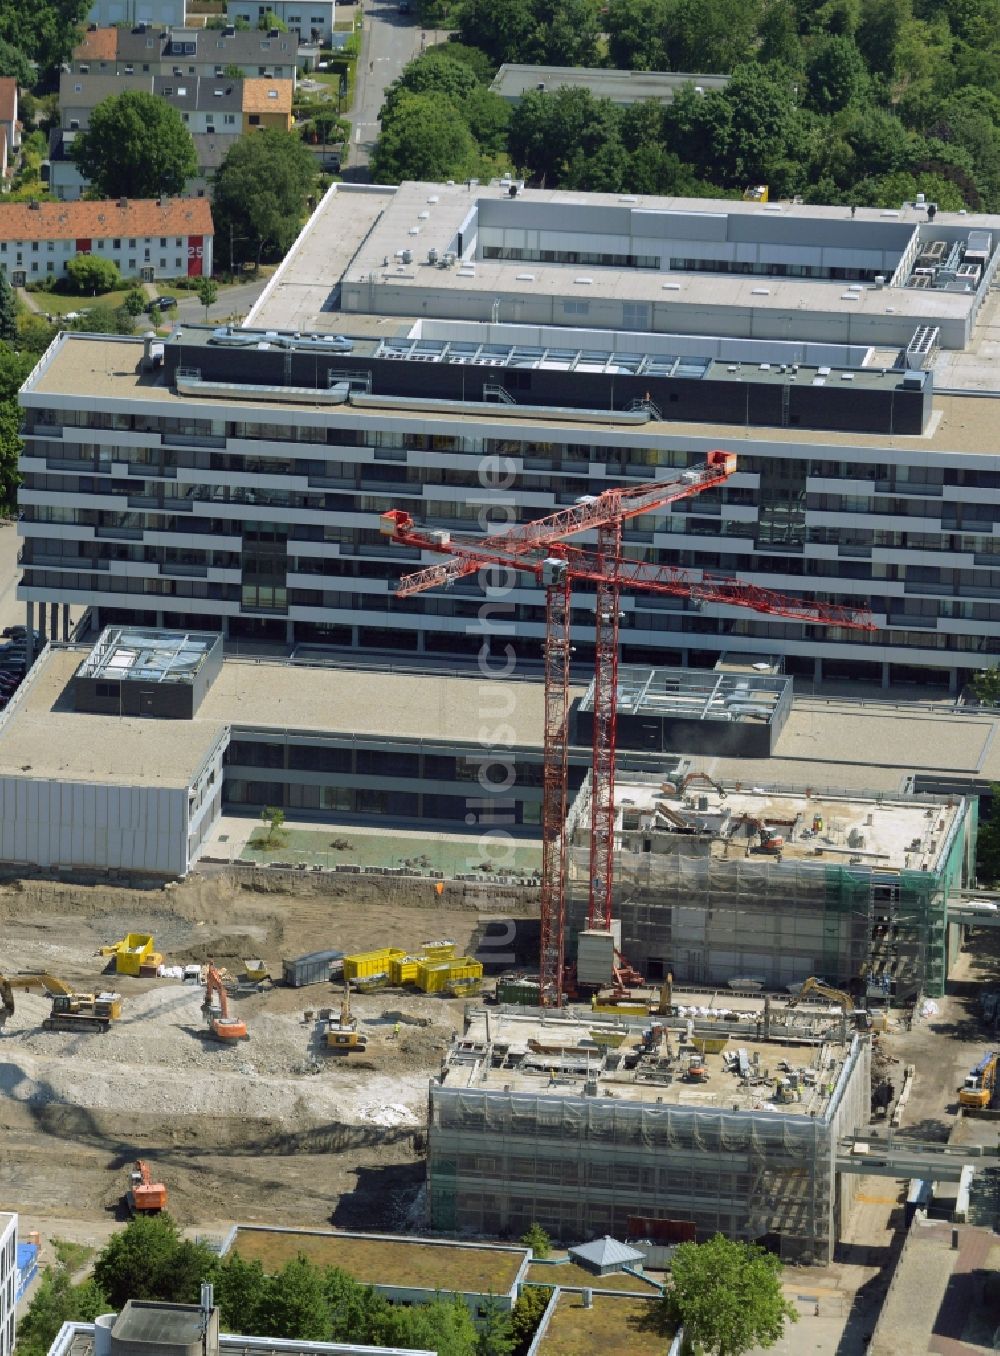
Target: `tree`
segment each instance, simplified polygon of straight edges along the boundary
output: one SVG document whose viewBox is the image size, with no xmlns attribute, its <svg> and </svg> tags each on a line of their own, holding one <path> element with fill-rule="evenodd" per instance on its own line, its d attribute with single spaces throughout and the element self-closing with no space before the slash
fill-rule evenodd
<svg viewBox="0 0 1000 1356">
<path fill-rule="evenodd" d="M 683 1243 L 676 1249 L 671 1266 L 671 1283 L 663 1298 L 664 1317 L 683 1324 L 689 1341 L 718 1356 L 739 1356 L 756 1346 L 772 1346 L 782 1335 L 786 1322 L 797 1322 L 797 1313 L 781 1292 L 781 1260 L 753 1244 L 734 1242 L 719 1234 L 705 1244 Z"/>
<path fill-rule="evenodd" d="M 122 303 L 122 308 L 130 315 L 137 318 L 145 312 L 146 300 L 145 294 L 137 288 L 133 288 L 125 296 Z"/>
<path fill-rule="evenodd" d="M 26 59 L 36 61 L 44 71 L 50 71 L 69 58 L 72 49 L 80 41 L 82 24 L 89 7 L 88 0 L 5 0 L 0 5 L 0 40 L 20 50 Z"/>
<path fill-rule="evenodd" d="M 313 157 L 297 135 L 274 128 L 267 128 L 253 136 L 238 139 L 228 151 L 216 176 L 213 204 L 216 227 L 216 239 L 229 246 L 231 268 L 238 262 L 255 257 L 259 267 L 264 254 L 282 256 L 297 236 L 306 208 L 306 199 L 314 183 L 316 170 Z"/>
<path fill-rule="evenodd" d="M 514 1344 L 514 1356 L 525 1356 L 532 1341 L 550 1300 L 552 1292 L 548 1289 L 538 1286 L 525 1285 L 521 1290 L 520 1294 L 513 1307 L 511 1318 L 511 1334 Z"/>
<path fill-rule="evenodd" d="M 814 49 L 807 66 L 808 101 L 821 112 L 835 112 L 869 95 L 869 76 L 862 56 L 852 38 L 841 36 L 830 36 L 821 40 Z"/>
<path fill-rule="evenodd" d="M 978 701 L 982 704 L 988 706 L 1000 706 L 1000 667 L 995 667 L 977 672 L 973 677 L 971 685 Z"/>
<path fill-rule="evenodd" d="M 107 1309 L 107 1298 L 91 1279 L 75 1286 L 71 1282 L 69 1269 L 61 1263 L 57 1268 L 46 1267 L 25 1316 L 18 1324 L 17 1349 L 19 1356 L 45 1356 L 64 1322 L 90 1322 Z"/>
<path fill-rule="evenodd" d="M 200 278 L 195 289 L 199 299 L 205 311 L 205 321 L 208 322 L 208 315 L 209 309 L 216 301 L 218 297 L 218 285 L 207 275 Z"/>
<path fill-rule="evenodd" d="M 756 22 L 759 10 L 757 0 L 668 0 L 666 16 L 667 51 L 670 62 L 668 69 L 705 72 L 730 72 L 738 65 L 751 59 L 756 43 Z"/>
<path fill-rule="evenodd" d="M 374 182 L 398 183 L 405 179 L 428 180 L 459 179 L 475 172 L 479 167 L 478 149 L 469 129 L 451 101 L 432 94 L 415 94 L 403 93 L 394 105 L 391 116 L 383 120 L 381 133 L 371 159 L 371 171 Z"/>
<path fill-rule="evenodd" d="M 117 266 L 112 260 L 88 253 L 78 253 L 66 263 L 66 273 L 75 291 L 80 295 L 95 296 L 112 290 L 120 283 L 120 274 Z"/>
<path fill-rule="evenodd" d="M 17 338 L 17 312 L 16 301 L 5 270 L 0 269 L 0 341 L 11 343 Z"/>
<path fill-rule="evenodd" d="M 36 74 L 29 60 L 21 49 L 4 40 L 0 39 L 0 76 L 15 79 L 20 87 L 29 88 L 36 82 Z"/>
<path fill-rule="evenodd" d="M 670 67 L 665 44 L 666 0 L 611 0 L 605 20 L 608 34 L 608 50 L 611 63 L 617 68 L 631 70 L 665 70 Z"/>
<path fill-rule="evenodd" d="M 215 1282 L 215 1297 L 220 1310 L 221 1326 L 229 1332 L 242 1331 L 249 1334 L 264 1335 L 264 1314 L 270 1281 L 258 1259 L 246 1260 L 236 1251 L 230 1251 L 221 1265 Z"/>
<path fill-rule="evenodd" d="M 519 1240 L 522 1246 L 531 1249 L 533 1258 L 543 1260 L 551 1254 L 551 1238 L 544 1228 L 536 1222 L 533 1222 Z"/>
<path fill-rule="evenodd" d="M 104 306 L 96 306 L 66 323 L 65 328 L 74 331 L 93 334 L 120 334 L 129 335 L 134 332 L 134 319 L 123 307 L 115 308 Z"/>
<path fill-rule="evenodd" d="M 261 817 L 268 827 L 268 831 L 266 840 L 268 844 L 281 842 L 281 832 L 285 819 L 285 813 L 278 807 L 266 807 L 262 810 Z"/>
<path fill-rule="evenodd" d="M 19 434 L 21 421 L 17 392 L 35 364 L 36 356 L 31 352 L 19 352 L 6 343 L 0 343 L 0 506 L 8 510 L 14 507 L 18 482 L 17 462 L 22 445 Z"/>
<path fill-rule="evenodd" d="M 502 1309 L 494 1297 L 489 1296 L 485 1304 L 480 1307 L 478 1329 L 475 1351 L 475 1356 L 510 1356 L 514 1349 L 511 1315 Z"/>
<path fill-rule="evenodd" d="M 167 1213 L 154 1216 L 138 1216 L 112 1237 L 97 1258 L 94 1268 L 94 1281 L 107 1297 L 110 1307 L 118 1310 L 130 1299 L 151 1299 L 179 1303 L 194 1303 L 198 1301 L 201 1281 L 213 1280 L 219 1260 L 206 1245 L 181 1238 L 177 1226 Z"/>
<path fill-rule="evenodd" d="M 261 31 L 267 32 L 273 30 L 284 32 L 288 31 L 287 25 L 282 19 L 277 16 L 272 11 L 268 10 L 259 18 L 257 27 Z"/>
<path fill-rule="evenodd" d="M 144 199 L 183 192 L 186 182 L 198 169 L 193 140 L 178 111 L 163 98 L 143 91 L 127 91 L 100 102 L 92 112 L 88 129 L 78 134 L 72 148 L 72 155 L 84 177 L 90 180 L 98 195 L 110 199 L 125 197 Z"/>
<path fill-rule="evenodd" d="M 330 1316 L 326 1300 L 321 1272 L 305 1257 L 301 1255 L 290 1261 L 270 1280 L 261 1303 L 262 1332 L 269 1336 L 287 1339 L 317 1341 L 329 1340 Z M 283 820 L 280 811 L 274 813 Z"/>
</svg>

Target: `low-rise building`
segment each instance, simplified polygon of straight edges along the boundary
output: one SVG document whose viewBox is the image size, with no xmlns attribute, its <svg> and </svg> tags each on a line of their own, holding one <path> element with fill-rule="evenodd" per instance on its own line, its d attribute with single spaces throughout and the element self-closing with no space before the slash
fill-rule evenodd
<svg viewBox="0 0 1000 1356">
<path fill-rule="evenodd" d="M 94 1323 L 64 1322 L 51 1347 L 48 1356 L 434 1356 L 429 1351 L 366 1345 L 350 1342 L 299 1342 L 285 1339 L 220 1333 L 218 1310 L 213 1306 L 210 1286 L 204 1286 L 201 1306 L 129 1300 L 119 1314 L 100 1315 Z"/>
<path fill-rule="evenodd" d="M 211 275 L 214 231 L 210 205 L 206 199 L 167 198 L 154 200 L 85 200 L 69 203 L 54 202 L 0 203 L 0 268 L 13 286 L 24 286 L 47 277 L 64 277 L 67 263 L 78 254 L 92 254 L 115 263 L 123 277 L 153 281 L 162 278 Z"/>
<path fill-rule="evenodd" d="M 227 17 L 229 24 L 234 25 L 241 20 L 255 29 L 265 14 L 270 14 L 285 25 L 289 31 L 298 32 L 301 38 L 328 45 L 332 41 L 336 18 L 336 0 L 271 0 L 265 4 L 255 0 L 227 0 Z"/>
<path fill-rule="evenodd" d="M 490 88 L 512 105 L 519 103 L 524 94 L 532 91 L 551 93 L 566 89 L 586 89 L 596 98 L 609 100 L 616 105 L 627 106 L 640 102 L 651 100 L 663 105 L 671 103 L 679 90 L 689 85 L 700 91 L 725 89 L 729 82 L 728 75 L 653 71 L 630 71 L 600 68 L 541 66 L 513 63 L 503 63 L 493 81 Z"/>
<path fill-rule="evenodd" d="M 296 72 L 312 63 L 317 49 L 301 43 L 296 34 L 253 30 L 185 28 L 158 30 L 141 25 L 131 29 L 123 27 L 88 30 L 72 55 L 69 72 L 74 75 L 107 74 L 128 75 L 137 74 L 214 79 L 239 71 L 243 78 L 269 78 L 295 81 Z"/>
<path fill-rule="evenodd" d="M 205 196 L 215 170 L 224 154 L 247 129 L 270 126 L 291 130 L 294 80 L 257 77 L 243 80 L 223 74 L 219 76 L 156 74 L 132 71 L 121 74 L 63 72 L 60 81 L 60 126 L 50 133 L 49 185 L 54 196 L 68 202 L 83 197 L 88 184 L 72 157 L 72 144 L 77 134 L 88 129 L 93 110 L 107 99 L 130 90 L 158 95 L 177 110 L 195 141 L 199 169 L 185 187 L 186 196 Z M 212 138 L 212 154 L 206 154 L 205 136 Z"/>
<path fill-rule="evenodd" d="M 6 177 L 11 171 L 16 153 L 20 146 L 21 138 L 21 128 L 18 118 L 18 92 L 16 80 L 10 77 L 0 78 L 0 177 Z"/>
<path fill-rule="evenodd" d="M 186 22 L 186 0 L 93 0 L 86 16 L 88 24 L 104 28 L 119 25 L 136 25 L 141 24 L 164 27 L 182 27 Z"/>
<path fill-rule="evenodd" d="M 16 1213 L 0 1212 L 0 1356 L 12 1356 L 16 1335 L 17 1269 L 18 1217 Z"/>
</svg>

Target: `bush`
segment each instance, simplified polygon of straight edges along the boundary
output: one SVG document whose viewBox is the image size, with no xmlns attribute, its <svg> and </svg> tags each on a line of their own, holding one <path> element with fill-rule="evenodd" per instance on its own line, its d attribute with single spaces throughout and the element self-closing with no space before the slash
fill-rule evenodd
<svg viewBox="0 0 1000 1356">
<path fill-rule="evenodd" d="M 90 254 L 78 254 L 66 264 L 66 273 L 77 294 L 95 296 L 112 290 L 120 284 L 119 270 L 113 261 Z"/>
</svg>

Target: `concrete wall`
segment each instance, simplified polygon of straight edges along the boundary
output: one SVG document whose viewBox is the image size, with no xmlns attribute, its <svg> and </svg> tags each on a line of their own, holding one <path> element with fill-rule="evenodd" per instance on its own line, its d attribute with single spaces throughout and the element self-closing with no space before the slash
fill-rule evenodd
<svg viewBox="0 0 1000 1356">
<path fill-rule="evenodd" d="M 178 876 L 187 871 L 188 789 L 83 783 L 8 775 L 0 777 L 0 857 L 4 862 L 29 864 L 41 867 L 84 867 L 131 870 Z"/>
</svg>

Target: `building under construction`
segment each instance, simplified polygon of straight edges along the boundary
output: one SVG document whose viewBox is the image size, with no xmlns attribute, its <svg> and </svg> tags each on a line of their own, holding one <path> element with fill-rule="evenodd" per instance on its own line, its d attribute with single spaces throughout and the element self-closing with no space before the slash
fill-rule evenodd
<svg viewBox="0 0 1000 1356">
<path fill-rule="evenodd" d="M 517 1237 L 535 1220 L 556 1237 L 575 1240 L 596 1235 L 674 1241 L 723 1233 L 732 1238 L 762 1241 L 791 1261 L 827 1263 L 860 1179 L 836 1172 L 838 1144 L 868 1124 L 870 1104 L 869 1038 L 851 1033 L 841 1011 L 794 1009 L 758 999 L 733 999 L 731 1006 L 651 1017 L 585 1020 L 551 1012 L 473 1014 L 463 1038 L 455 1041 L 430 1092 L 428 1180 L 432 1228 Z"/>
<path fill-rule="evenodd" d="M 959 940 L 959 928 L 947 924 L 947 897 L 973 875 L 977 815 L 974 799 L 903 795 L 712 783 L 703 773 L 672 781 L 645 774 L 626 774 L 616 785 L 615 917 L 621 928 L 620 945 L 629 962 L 653 981 L 671 972 L 680 983 L 724 985 L 738 980 L 774 991 L 795 986 L 814 974 L 865 997 L 881 994 L 903 1004 L 919 994 L 940 995 Z M 591 795 L 589 778 L 579 792 L 568 815 L 570 932 L 574 936 L 586 927 Z M 579 976 L 598 981 L 612 978 L 609 974 Z"/>
</svg>

